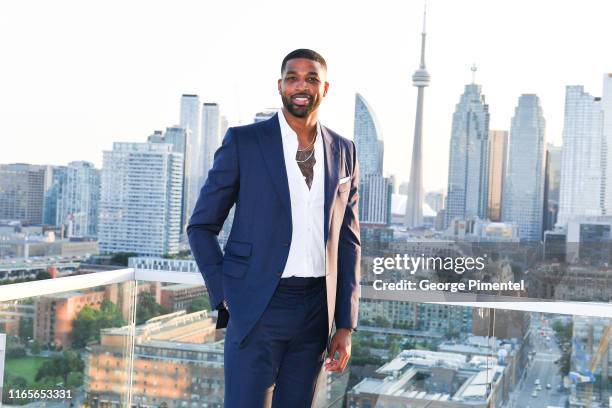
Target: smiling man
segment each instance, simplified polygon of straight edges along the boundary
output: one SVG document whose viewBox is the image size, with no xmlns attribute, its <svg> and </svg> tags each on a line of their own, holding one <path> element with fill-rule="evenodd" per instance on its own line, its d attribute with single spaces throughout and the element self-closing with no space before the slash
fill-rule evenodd
<svg viewBox="0 0 612 408">
<path fill-rule="evenodd" d="M 351 353 L 351 334 L 357 325 L 361 249 L 358 216 L 358 166 L 354 143 L 321 125 L 318 120 L 319 107 L 328 92 L 327 67 L 324 58 L 313 50 L 299 49 L 288 54 L 282 61 L 278 88 L 283 104 L 282 110 L 267 121 L 228 129 L 221 146 L 215 154 L 214 164 L 202 189 L 187 230 L 192 251 L 206 284 L 212 307 L 219 310 L 217 328 L 227 326 L 224 355 L 225 383 L 225 407 L 311 407 L 318 375 L 323 367 L 329 371 L 341 372 L 345 369 Z M 235 203 L 235 213 L 231 233 L 222 253 L 217 238 L 230 209 Z"/>
</svg>

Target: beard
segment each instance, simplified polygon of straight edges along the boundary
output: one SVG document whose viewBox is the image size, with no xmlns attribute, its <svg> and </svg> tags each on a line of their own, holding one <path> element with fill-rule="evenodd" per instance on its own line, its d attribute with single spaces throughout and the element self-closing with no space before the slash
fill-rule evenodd
<svg viewBox="0 0 612 408">
<path fill-rule="evenodd" d="M 290 113 L 295 117 L 304 118 L 311 114 L 315 109 L 317 109 L 320 103 L 319 99 L 312 95 L 308 95 L 310 96 L 308 104 L 304 105 L 299 105 L 295 104 L 291 101 L 291 97 L 284 94 L 282 94 L 281 97 L 283 105 L 287 110 Z"/>
</svg>

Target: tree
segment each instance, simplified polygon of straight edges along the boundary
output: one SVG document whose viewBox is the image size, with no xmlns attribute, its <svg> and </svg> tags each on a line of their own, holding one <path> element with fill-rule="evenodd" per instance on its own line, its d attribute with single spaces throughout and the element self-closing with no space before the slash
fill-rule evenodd
<svg viewBox="0 0 612 408">
<path fill-rule="evenodd" d="M 36 276 L 36 280 L 44 280 L 49 279 L 51 278 L 51 274 L 49 272 L 45 271 L 40 271 L 42 272 L 38 272 Z"/>
<path fill-rule="evenodd" d="M 83 348 L 90 341 L 100 339 L 100 330 L 104 328 L 115 327 L 126 325 L 117 306 L 113 303 L 106 299 L 102 301 L 99 311 L 88 305 L 82 308 L 73 322 L 73 329 L 71 333 L 73 347 L 78 348 Z"/>
<path fill-rule="evenodd" d="M 35 355 L 36 355 L 40 354 L 41 350 L 41 347 L 39 342 L 35 340 L 34 340 L 31 345 L 31 353 Z"/>
<path fill-rule="evenodd" d="M 74 351 L 66 350 L 61 355 L 55 356 L 50 360 L 44 362 L 37 372 L 35 378 L 36 381 L 44 381 L 50 378 L 59 377 L 63 380 L 64 386 L 68 387 L 68 378 L 70 373 L 80 373 L 81 375 L 80 379 L 82 384 L 82 375 L 85 365 L 79 354 Z M 79 382 L 79 377 L 72 376 L 70 380 L 74 383 Z"/>
<path fill-rule="evenodd" d="M 552 327 L 559 341 L 559 346 L 560 344 L 562 352 L 561 356 L 557 362 L 559 366 L 559 370 L 562 375 L 568 375 L 570 370 L 571 362 L 571 349 L 570 345 L 572 340 L 573 332 L 573 324 L 571 321 L 565 324 L 558 320 L 553 323 Z"/>
<path fill-rule="evenodd" d="M 83 373 L 79 372 L 70 372 L 68 375 L 66 383 L 66 388 L 68 389 L 72 389 L 80 387 L 83 383 L 83 377 L 84 377 Z"/>
<path fill-rule="evenodd" d="M 19 320 L 19 335 L 20 339 L 24 342 L 26 342 L 33 337 L 33 319 L 25 317 L 21 317 Z"/>
<path fill-rule="evenodd" d="M 390 346 L 388 349 L 389 351 L 389 355 L 392 356 L 397 356 L 400 352 L 401 351 L 400 344 L 398 341 L 394 341 Z"/>
<path fill-rule="evenodd" d="M 385 328 L 389 328 L 392 326 L 391 322 L 385 317 L 379 315 L 374 318 L 374 325 L 380 327 Z"/>
<path fill-rule="evenodd" d="M 167 254 L 167 253 L 163 255 L 163 258 L 168 259 L 189 259 L 191 255 L 191 251 L 189 250 L 184 250 L 174 254 Z"/>
<path fill-rule="evenodd" d="M 209 300 L 207 296 L 201 296 L 199 297 L 194 299 L 191 303 L 188 308 L 188 313 L 191 313 L 204 310 L 210 310 L 211 308 Z"/>
<path fill-rule="evenodd" d="M 95 334 L 97 330 L 98 321 L 98 315 L 97 311 L 87 304 L 79 312 L 74 320 L 71 334 L 73 347 L 78 348 L 83 348 L 89 340 L 95 338 Z"/>
<path fill-rule="evenodd" d="M 24 400 L 15 398 L 10 398 L 9 390 L 23 390 L 28 388 L 27 380 L 20 376 L 14 376 L 7 372 L 4 381 L 4 385 L 2 395 L 2 402 L 6 404 L 11 404 L 16 403 L 23 404 Z"/>
<path fill-rule="evenodd" d="M 5 354 L 6 358 L 17 358 L 24 357 L 26 354 L 24 346 L 21 343 L 19 337 L 12 335 L 7 335 L 6 338 Z"/>
<path fill-rule="evenodd" d="M 168 313 L 168 311 L 156 302 L 154 297 L 151 293 L 147 292 L 141 292 L 138 296 L 138 306 L 136 310 L 136 320 L 137 324 L 142 324 L 148 320 L 154 317 L 164 314 Z"/>
<path fill-rule="evenodd" d="M 130 257 L 134 257 L 138 255 L 137 253 L 127 252 L 120 252 L 122 253 L 117 253 L 112 255 L 110 262 L 112 265 L 123 266 L 128 266 L 128 262 Z"/>
</svg>

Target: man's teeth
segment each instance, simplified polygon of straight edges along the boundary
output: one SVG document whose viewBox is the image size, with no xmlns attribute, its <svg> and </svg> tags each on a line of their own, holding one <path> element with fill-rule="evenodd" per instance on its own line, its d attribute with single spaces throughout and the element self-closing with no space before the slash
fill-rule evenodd
<svg viewBox="0 0 612 408">
<path fill-rule="evenodd" d="M 304 104 L 308 103 L 308 102 L 310 98 L 306 97 L 295 97 L 293 98 L 294 102 L 295 102 L 299 104 Z"/>
</svg>

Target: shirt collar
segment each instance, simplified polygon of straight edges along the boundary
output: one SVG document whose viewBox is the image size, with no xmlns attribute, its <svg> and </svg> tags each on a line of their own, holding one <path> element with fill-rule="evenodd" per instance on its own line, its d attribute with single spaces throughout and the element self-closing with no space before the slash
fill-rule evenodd
<svg viewBox="0 0 612 408">
<path fill-rule="evenodd" d="M 297 135 L 295 131 L 291 128 L 286 119 L 281 108 L 278 112 L 278 118 L 282 137 L 283 141 L 283 146 L 290 147 L 294 150 L 297 149 L 298 143 Z M 320 121 L 317 121 L 317 131 L 315 145 L 319 145 L 318 143 L 322 137 L 321 126 Z"/>
</svg>

